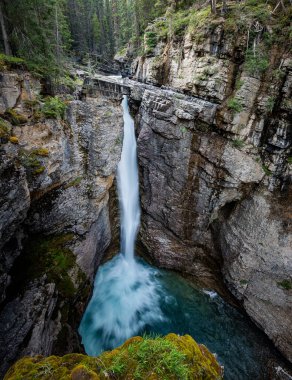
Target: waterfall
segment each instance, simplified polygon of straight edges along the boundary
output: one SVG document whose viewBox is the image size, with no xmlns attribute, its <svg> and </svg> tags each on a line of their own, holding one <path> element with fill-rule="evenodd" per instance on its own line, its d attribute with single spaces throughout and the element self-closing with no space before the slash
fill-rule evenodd
<svg viewBox="0 0 292 380">
<path fill-rule="evenodd" d="M 146 327 L 151 325 L 158 320 L 163 321 L 163 315 L 160 308 L 159 295 L 160 286 L 156 278 L 157 270 L 136 260 L 134 256 L 135 241 L 140 221 L 139 189 L 137 155 L 134 122 L 129 112 L 127 96 L 122 101 L 124 120 L 124 136 L 121 160 L 118 166 L 118 190 L 121 220 L 121 252 L 99 269 L 95 279 L 93 294 L 80 324 L 79 331 L 87 354 L 95 356 L 105 350 L 116 347 L 132 336 L 143 333 Z"/>
<path fill-rule="evenodd" d="M 121 223 L 121 253 L 124 254 L 127 260 L 133 260 L 134 256 L 134 249 L 137 232 L 139 226 L 140 220 L 139 190 L 137 156 L 137 147 L 135 135 L 134 121 L 129 112 L 128 101 L 125 95 L 122 103 L 124 120 L 124 136 L 121 160 L 118 166 L 118 188 L 120 205 Z"/>
<path fill-rule="evenodd" d="M 171 332 L 182 335 L 187 333 L 194 337 L 197 341 L 206 344 L 213 352 L 217 352 L 220 362 L 225 364 L 225 379 L 262 379 L 267 377 L 261 374 L 261 369 L 266 370 L 267 366 L 263 358 L 268 358 L 268 351 L 263 351 L 262 338 L 252 331 L 250 324 L 244 321 L 244 317 L 220 298 L 214 291 L 198 289 L 174 273 L 156 269 L 134 256 L 135 239 L 139 225 L 140 215 L 137 160 L 134 123 L 129 113 L 127 98 L 125 97 L 122 103 L 124 115 L 124 136 L 121 160 L 118 166 L 118 189 L 120 204 L 121 226 L 121 252 L 110 261 L 100 267 L 95 278 L 93 295 L 83 316 L 79 329 L 86 353 L 92 356 L 97 356 L 102 352 L 119 346 L 127 339 L 133 336 L 148 333 L 164 335 Z"/>
</svg>

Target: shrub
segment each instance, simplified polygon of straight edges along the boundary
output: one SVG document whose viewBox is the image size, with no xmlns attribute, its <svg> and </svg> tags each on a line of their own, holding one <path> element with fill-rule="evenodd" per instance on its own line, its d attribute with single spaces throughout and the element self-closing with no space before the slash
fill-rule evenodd
<svg viewBox="0 0 292 380">
<path fill-rule="evenodd" d="M 262 165 L 262 168 L 263 170 L 267 176 L 271 176 L 272 175 L 272 171 L 265 165 Z"/>
<path fill-rule="evenodd" d="M 175 35 L 179 36 L 183 35 L 190 22 L 190 12 L 180 11 L 181 12 L 176 12 L 173 16 L 173 31 Z"/>
<path fill-rule="evenodd" d="M 0 54 L 0 68 L 1 70 L 8 69 L 23 67 L 26 67 L 25 62 L 23 59 L 12 56 L 9 56 L 4 54 Z"/>
<path fill-rule="evenodd" d="M 189 31 L 191 32 L 194 37 L 196 37 L 197 30 L 205 26 L 210 24 L 208 19 L 211 19 L 213 16 L 211 12 L 211 8 L 209 7 L 203 7 L 202 9 L 198 10 L 191 11 L 190 15 L 189 24 Z"/>
<path fill-rule="evenodd" d="M 239 139 L 236 139 L 232 141 L 232 145 L 236 148 L 242 148 L 244 145 L 244 141 Z"/>
<path fill-rule="evenodd" d="M 269 66 L 269 61 L 266 55 L 261 52 L 257 51 L 254 55 L 254 51 L 248 50 L 246 54 L 245 59 L 244 67 L 247 72 L 251 75 L 253 76 L 257 76 L 261 75 L 266 71 Z"/>
<path fill-rule="evenodd" d="M 277 282 L 277 285 L 285 289 L 286 290 L 291 290 L 292 288 L 292 281 L 288 279 L 285 279 L 279 282 Z"/>
<path fill-rule="evenodd" d="M 66 108 L 66 104 L 57 97 L 50 97 L 46 98 L 45 103 L 42 109 L 42 112 L 46 117 L 55 119 L 64 118 Z"/>
<path fill-rule="evenodd" d="M 150 53 L 155 47 L 157 43 L 157 33 L 156 33 L 153 31 L 149 31 L 145 33 L 145 40 L 146 48 L 146 52 Z"/>
<path fill-rule="evenodd" d="M 275 105 L 275 99 L 274 97 L 269 97 L 267 100 L 266 105 L 266 109 L 270 114 L 273 110 Z"/>
<path fill-rule="evenodd" d="M 244 82 L 243 80 L 239 79 L 238 79 L 235 84 L 235 89 L 238 90 L 243 86 Z"/>
<path fill-rule="evenodd" d="M 243 107 L 242 106 L 242 105 L 238 99 L 236 98 L 232 98 L 228 100 L 227 105 L 229 109 L 233 111 L 233 113 L 237 113 L 241 112 Z"/>
</svg>

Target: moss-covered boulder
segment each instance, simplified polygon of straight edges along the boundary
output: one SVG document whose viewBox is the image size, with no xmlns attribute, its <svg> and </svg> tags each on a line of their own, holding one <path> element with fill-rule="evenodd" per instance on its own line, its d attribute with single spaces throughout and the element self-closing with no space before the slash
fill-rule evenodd
<svg viewBox="0 0 292 380">
<path fill-rule="evenodd" d="M 170 334 L 165 337 L 149 338 L 134 337 L 125 342 L 121 347 L 105 353 L 96 358 L 80 354 L 71 354 L 60 357 L 53 356 L 45 358 L 41 356 L 33 357 L 25 357 L 14 364 L 7 373 L 3 380 L 18 380 L 22 379 L 31 380 L 35 379 L 50 380 L 74 380 L 133 379 L 142 380 L 146 379 L 157 380 L 180 380 L 203 379 L 207 380 L 222 379 L 222 370 L 215 358 L 204 345 L 198 345 L 189 335 L 181 336 Z"/>
</svg>

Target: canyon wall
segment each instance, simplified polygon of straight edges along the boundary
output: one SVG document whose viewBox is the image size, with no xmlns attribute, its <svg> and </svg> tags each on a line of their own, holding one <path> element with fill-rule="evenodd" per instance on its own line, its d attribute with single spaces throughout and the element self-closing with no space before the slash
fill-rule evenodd
<svg viewBox="0 0 292 380">
<path fill-rule="evenodd" d="M 223 18 L 197 31 L 199 35 L 188 33 L 172 40 L 158 39 L 156 46 L 147 55 L 137 59 L 132 66 L 134 79 L 147 83 L 132 91 L 133 109 L 137 109 L 138 149 L 141 177 L 142 207 L 143 213 L 140 239 L 152 260 L 159 266 L 179 270 L 194 276 L 208 284 L 214 276 L 222 275 L 227 286 L 253 320 L 271 339 L 286 358 L 292 362 L 292 230 L 291 226 L 292 204 L 291 176 L 292 172 L 291 146 L 292 134 L 291 118 L 292 114 L 292 57 L 279 47 L 271 47 L 270 66 L 264 70 L 251 69 L 245 62 L 246 55 L 247 36 L 233 35 L 224 30 Z M 150 31 L 159 33 L 158 23 L 149 27 Z"/>
<path fill-rule="evenodd" d="M 109 191 L 112 187 L 121 152 L 122 132 L 122 110 L 119 103 L 98 96 L 94 98 L 88 97 L 84 101 L 65 99 L 66 107 L 64 118 L 54 118 L 41 113 L 38 107 L 45 100 L 40 96 L 42 89 L 41 84 L 28 73 L 21 71 L 3 71 L 0 77 L 1 147 L 0 176 L 1 180 L 0 195 L 0 279 L 1 287 L 0 342 L 1 374 L 20 356 L 41 354 L 45 355 L 80 351 L 77 328 L 89 295 L 94 274 L 103 254 L 111 241 L 111 232 L 109 202 Z"/>
</svg>

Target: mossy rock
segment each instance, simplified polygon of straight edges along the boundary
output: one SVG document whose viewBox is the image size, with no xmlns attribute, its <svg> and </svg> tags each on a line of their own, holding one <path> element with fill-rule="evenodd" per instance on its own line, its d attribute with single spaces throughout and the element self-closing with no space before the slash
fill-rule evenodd
<svg viewBox="0 0 292 380">
<path fill-rule="evenodd" d="M 18 137 L 14 136 L 11 136 L 9 139 L 10 142 L 14 144 L 18 144 L 19 142 L 19 141 Z"/>
<path fill-rule="evenodd" d="M 64 297 L 70 297 L 75 295 L 76 291 L 68 272 L 76 265 L 75 260 L 76 260 L 75 256 L 67 246 L 67 245 L 73 238 L 73 234 L 63 234 L 63 235 L 43 237 L 40 237 L 33 240 L 26 248 L 29 253 L 28 258 L 32 261 L 30 266 L 32 279 L 34 277 L 39 277 L 42 273 L 46 273 L 50 281 L 55 282 L 59 291 Z M 40 263 L 37 266 L 36 263 Z"/>
<path fill-rule="evenodd" d="M 16 126 L 19 125 L 27 123 L 28 121 L 27 117 L 24 115 L 23 115 L 11 108 L 10 108 L 6 110 L 4 114 L 4 118 L 10 122 L 11 124 Z"/>
<path fill-rule="evenodd" d="M 46 148 L 39 148 L 34 150 L 33 149 L 33 154 L 37 155 L 38 156 L 47 157 L 49 154 L 49 150 Z"/>
<path fill-rule="evenodd" d="M 74 235 L 70 233 L 65 234 L 45 236 L 41 235 L 31 237 L 24 245 L 24 253 L 19 259 L 15 268 L 15 275 L 22 284 L 31 282 L 33 280 L 42 277 L 46 273 L 48 281 L 55 284 L 60 296 L 69 301 L 75 298 L 79 293 L 79 284 L 86 284 L 86 276 L 76 263 L 76 257 L 69 247 L 70 243 L 74 240 Z M 76 277 L 73 283 L 70 273 L 73 271 Z M 20 268 L 26 268 L 25 272 Z"/>
<path fill-rule="evenodd" d="M 84 365 L 83 366 L 82 364 L 76 367 L 75 367 L 71 373 L 71 376 L 72 380 L 99 380 L 100 378 L 98 374 L 97 376 L 97 373 L 87 369 Z"/>
<path fill-rule="evenodd" d="M 0 117 L 0 138 L 8 140 L 11 134 L 11 126 L 9 122 Z"/>
<path fill-rule="evenodd" d="M 42 174 L 45 170 L 46 168 L 44 166 L 40 166 L 40 167 L 33 171 L 33 175 L 38 175 Z"/>
<path fill-rule="evenodd" d="M 28 173 L 34 176 L 40 175 L 41 174 L 46 170 L 44 159 L 49 156 L 50 151 L 46 148 L 38 148 L 30 150 L 20 149 L 19 152 L 19 157 L 20 161 L 25 168 L 26 168 L 27 172 Z M 10 138 L 10 142 L 18 143 L 14 141 L 11 141 L 12 138 Z"/>
<path fill-rule="evenodd" d="M 203 380 L 222 379 L 222 369 L 214 357 L 205 346 L 199 345 L 188 335 L 180 336 L 171 333 L 165 337 L 158 337 L 154 338 L 148 337 L 135 337 L 128 340 L 120 347 L 112 351 L 106 352 L 96 358 L 80 354 L 71 354 L 60 357 L 53 356 L 46 358 L 40 356 L 23 358 L 14 364 L 5 375 L 4 380 L 18 380 L 22 379 L 31 380 L 35 379 L 50 380 L 103 380 L 107 379 L 130 380 Z"/>
</svg>

